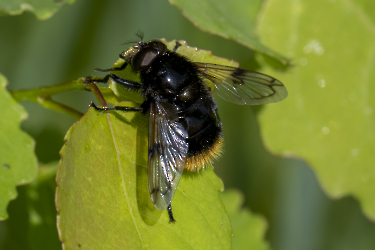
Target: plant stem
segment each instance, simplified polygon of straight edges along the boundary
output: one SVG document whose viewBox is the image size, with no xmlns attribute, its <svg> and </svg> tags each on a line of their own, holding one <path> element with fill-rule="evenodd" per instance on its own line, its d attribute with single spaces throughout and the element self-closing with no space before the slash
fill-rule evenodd
<svg viewBox="0 0 375 250">
<path fill-rule="evenodd" d="M 46 98 L 42 97 L 38 97 L 38 103 L 44 107 L 61 113 L 68 115 L 79 120 L 83 115 L 84 114 L 70 107 L 60 103 L 52 100 L 50 97 Z"/>
<path fill-rule="evenodd" d="M 105 99 L 102 94 L 102 91 L 106 93 L 104 94 L 109 97 L 114 97 L 114 93 L 107 88 L 101 88 L 99 89 L 97 85 L 94 81 L 102 78 L 96 77 L 90 77 L 90 81 L 86 82 L 87 78 L 82 77 L 75 80 L 62 83 L 50 86 L 37 88 L 28 90 L 19 90 L 11 91 L 12 96 L 18 101 L 24 101 L 35 102 L 46 108 L 62 113 L 66 114 L 78 119 L 84 114 L 72 108 L 58 102 L 52 100 L 51 96 L 61 93 L 76 90 L 84 90 L 93 92 L 100 105 L 107 108 L 107 103 Z"/>
</svg>

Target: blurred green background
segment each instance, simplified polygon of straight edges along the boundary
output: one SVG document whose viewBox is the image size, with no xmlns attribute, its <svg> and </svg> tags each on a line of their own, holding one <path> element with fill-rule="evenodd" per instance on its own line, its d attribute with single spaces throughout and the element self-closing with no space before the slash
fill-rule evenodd
<svg viewBox="0 0 375 250">
<path fill-rule="evenodd" d="M 242 67 L 254 70 L 261 70 L 254 58 L 255 53 L 236 42 L 203 32 L 182 16 L 181 12 L 166 1 L 120 1 L 80 0 L 76 4 L 64 7 L 51 18 L 45 21 L 37 20 L 34 15 L 27 13 L 17 16 L 1 16 L 0 21 L 0 70 L 9 80 L 9 90 L 46 86 L 90 75 L 101 75 L 94 72 L 94 68 L 109 68 L 117 59 L 119 54 L 129 46 L 123 43 L 137 40 L 135 33 L 140 30 L 144 32 L 145 40 L 160 38 L 186 40 L 190 46 L 210 50 L 216 55 L 238 61 Z M 340 249 L 375 249 L 375 225 L 366 219 L 360 210 L 359 204 L 350 197 L 334 201 L 328 198 L 321 189 L 311 169 L 302 160 L 281 158 L 271 154 L 263 147 L 256 119 L 256 115 L 259 109 L 231 104 L 216 98 L 224 128 L 225 143 L 223 156 L 214 163 L 215 171 L 223 181 L 226 188 L 237 188 L 245 194 L 245 206 L 253 212 L 264 216 L 268 222 L 267 240 L 273 249 L 287 250 Z M 23 103 L 29 114 L 29 119 L 22 124 L 22 128 L 36 139 L 36 153 L 40 162 L 46 163 L 59 160 L 59 151 L 62 146 L 65 133 L 75 120 L 67 116 L 45 109 L 34 103 Z M 31 219 L 30 214 L 24 212 L 26 187 L 18 187 L 19 199 L 12 201 L 9 207 L 9 219 L 0 223 L 0 249 L 35 249 L 21 240 L 27 237 L 27 224 Z M 54 98 L 85 113 L 94 96 L 90 93 L 74 92 L 60 95 Z M 50 232 L 49 246 L 59 247 L 57 232 Z M 52 190 L 47 194 L 52 198 L 44 206 L 53 207 L 53 182 L 45 188 Z M 50 228 L 54 229 L 54 222 L 50 222 Z"/>
</svg>

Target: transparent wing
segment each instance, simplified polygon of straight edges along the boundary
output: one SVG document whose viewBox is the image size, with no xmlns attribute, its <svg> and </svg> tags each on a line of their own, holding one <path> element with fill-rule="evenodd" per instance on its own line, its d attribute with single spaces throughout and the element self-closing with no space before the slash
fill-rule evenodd
<svg viewBox="0 0 375 250">
<path fill-rule="evenodd" d="M 170 205 L 184 169 L 188 149 L 187 136 L 187 132 L 186 131 L 173 115 L 173 111 L 169 110 L 172 108 L 165 104 L 153 102 L 150 109 L 149 134 L 149 146 L 148 169 L 148 182 L 151 199 L 156 208 L 160 210 L 164 210 Z"/>
<path fill-rule="evenodd" d="M 261 73 L 245 70 L 238 68 L 214 64 L 204 63 L 195 63 L 202 76 L 212 82 L 217 90 L 218 95 L 225 100 L 242 105 L 258 105 L 281 101 L 287 97 L 288 93 L 283 84 L 278 80 L 270 76 Z"/>
</svg>

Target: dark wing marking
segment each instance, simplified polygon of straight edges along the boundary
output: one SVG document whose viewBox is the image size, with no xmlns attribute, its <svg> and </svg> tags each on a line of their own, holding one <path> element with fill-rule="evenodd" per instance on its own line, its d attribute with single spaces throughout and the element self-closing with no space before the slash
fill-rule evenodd
<svg viewBox="0 0 375 250">
<path fill-rule="evenodd" d="M 195 63 L 201 75 L 210 81 L 214 84 L 219 96 L 225 100 L 242 105 L 258 105 L 281 101 L 287 97 L 288 93 L 283 84 L 278 80 L 270 76 L 261 73 L 245 70 L 238 68 L 214 64 L 204 63 Z"/>
<path fill-rule="evenodd" d="M 170 205 L 185 166 L 185 161 L 187 156 L 188 144 L 186 141 L 187 137 L 187 132 L 179 122 L 170 118 L 171 116 L 167 110 L 171 108 L 167 106 L 163 106 L 163 103 L 156 102 L 152 102 L 150 109 L 149 132 L 148 182 L 149 190 L 152 202 L 158 210 L 164 210 Z"/>
</svg>

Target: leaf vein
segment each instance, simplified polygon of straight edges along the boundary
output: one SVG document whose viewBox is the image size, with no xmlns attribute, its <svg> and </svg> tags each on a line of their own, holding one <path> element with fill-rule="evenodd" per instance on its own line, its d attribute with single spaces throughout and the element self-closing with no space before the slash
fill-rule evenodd
<svg viewBox="0 0 375 250">
<path fill-rule="evenodd" d="M 129 201 L 129 199 L 124 177 L 121 160 L 121 154 L 119 150 L 116 138 L 114 132 L 112 124 L 110 117 L 110 116 L 107 112 L 107 118 L 112 137 L 113 143 L 114 144 L 117 156 L 118 165 L 121 178 L 124 192 L 125 198 L 127 202 L 130 214 L 139 237 L 142 244 L 142 248 L 145 248 L 143 240 L 139 229 L 136 223 L 136 222 L 131 205 Z"/>
</svg>

